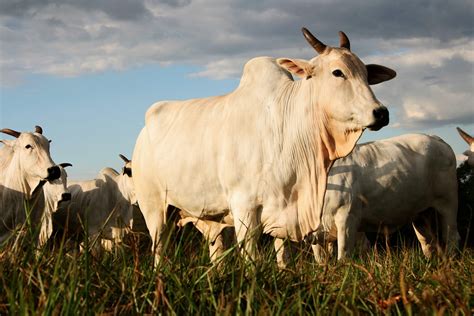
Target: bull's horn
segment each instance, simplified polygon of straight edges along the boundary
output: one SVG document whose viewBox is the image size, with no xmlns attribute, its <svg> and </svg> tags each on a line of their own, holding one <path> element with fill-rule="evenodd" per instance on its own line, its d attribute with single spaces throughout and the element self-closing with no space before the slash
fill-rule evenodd
<svg viewBox="0 0 474 316">
<path fill-rule="evenodd" d="M 35 126 L 35 132 L 41 134 L 43 133 L 43 129 L 39 126 L 37 126 L 39 125 Z"/>
<path fill-rule="evenodd" d="M 347 36 L 343 31 L 339 31 L 339 35 L 340 45 L 341 48 L 345 48 L 349 50 L 350 50 L 350 42 Z"/>
<path fill-rule="evenodd" d="M 325 51 L 326 47 L 326 45 L 324 44 L 311 34 L 311 32 L 304 27 L 303 26 L 302 31 L 304 36 L 310 45 L 320 54 L 321 54 Z"/>
<path fill-rule="evenodd" d="M 126 163 L 130 162 L 130 160 L 123 155 L 121 154 L 119 154 L 119 157 Z"/>
<path fill-rule="evenodd" d="M 70 163 L 60 163 L 59 166 L 63 167 L 61 168 L 72 167 L 72 164 Z"/>
<path fill-rule="evenodd" d="M 471 136 L 462 130 L 461 128 L 457 127 L 456 127 L 458 132 L 463 139 L 470 145 L 473 143 L 474 143 L 474 137 Z"/>
<path fill-rule="evenodd" d="M 10 135 L 16 138 L 18 138 L 19 137 L 21 133 L 13 130 L 12 129 L 4 128 L 5 129 L 1 129 L 0 132 Z"/>
</svg>

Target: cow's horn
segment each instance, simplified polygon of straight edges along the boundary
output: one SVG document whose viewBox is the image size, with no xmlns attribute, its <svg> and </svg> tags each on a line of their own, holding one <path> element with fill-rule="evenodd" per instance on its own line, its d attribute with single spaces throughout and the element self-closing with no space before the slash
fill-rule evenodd
<svg viewBox="0 0 474 316">
<path fill-rule="evenodd" d="M 324 44 L 311 34 L 311 32 L 304 27 L 303 26 L 302 31 L 304 36 L 310 45 L 320 54 L 321 54 L 325 51 L 326 47 L 326 45 Z"/>
<path fill-rule="evenodd" d="M 350 42 L 347 36 L 343 31 L 339 31 L 339 35 L 340 45 L 341 48 L 345 48 L 349 50 L 350 50 Z"/>
<path fill-rule="evenodd" d="M 63 167 L 61 168 L 72 167 L 72 164 L 70 163 L 60 163 L 59 166 Z"/>
<path fill-rule="evenodd" d="M 130 160 L 123 155 L 121 154 L 119 154 L 119 157 L 126 163 L 130 162 Z"/>
<path fill-rule="evenodd" d="M 41 134 L 43 133 L 43 129 L 39 126 L 37 126 L 39 125 L 35 126 L 35 132 Z"/>
<path fill-rule="evenodd" d="M 457 127 L 457 130 L 462 138 L 470 145 L 473 143 L 474 143 L 474 137 L 471 136 L 462 130 L 461 128 Z"/>
<path fill-rule="evenodd" d="M 5 129 L 1 129 L 0 132 L 10 135 L 16 138 L 18 138 L 19 137 L 21 133 L 13 130 L 12 129 L 4 128 Z"/>
</svg>

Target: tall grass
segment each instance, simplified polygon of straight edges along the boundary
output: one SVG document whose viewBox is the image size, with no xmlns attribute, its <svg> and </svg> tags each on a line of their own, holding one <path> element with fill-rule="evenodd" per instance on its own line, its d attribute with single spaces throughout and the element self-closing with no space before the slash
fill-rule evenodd
<svg viewBox="0 0 474 316">
<path fill-rule="evenodd" d="M 234 248 L 227 252 L 219 269 L 209 263 L 208 250 L 200 235 L 188 226 L 174 234 L 167 249 L 165 259 L 157 269 L 153 269 L 151 254 L 140 245 L 141 236 L 134 235 L 113 253 L 107 253 L 95 258 L 88 252 L 68 251 L 61 245 L 36 251 L 34 244 L 28 235 L 22 237 L 20 247 L 13 248 L 8 246 L 0 251 L 0 314 L 20 315 L 25 314 L 143 314 L 148 313 L 159 314 L 263 314 L 267 315 L 320 314 L 436 314 L 440 313 L 470 315 L 474 313 L 473 285 L 474 269 L 474 253 L 472 249 L 466 249 L 458 255 L 425 259 L 418 248 L 393 249 L 389 251 L 375 248 L 365 255 L 342 262 L 330 261 L 325 264 L 316 264 L 308 250 L 303 246 L 294 256 L 292 262 L 287 269 L 281 270 L 277 267 L 275 255 L 270 242 L 264 242 L 257 262 L 253 266 L 244 262 Z"/>
</svg>

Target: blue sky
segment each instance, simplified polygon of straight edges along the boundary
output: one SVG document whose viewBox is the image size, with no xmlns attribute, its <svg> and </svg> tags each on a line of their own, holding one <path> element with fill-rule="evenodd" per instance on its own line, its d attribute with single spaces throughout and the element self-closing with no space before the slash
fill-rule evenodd
<svg viewBox="0 0 474 316">
<path fill-rule="evenodd" d="M 344 30 L 350 37 L 352 49 L 365 63 L 379 63 L 397 70 L 397 78 L 373 88 L 377 97 L 390 109 L 391 124 L 378 132 L 365 132 L 362 141 L 385 138 L 410 132 L 420 132 L 439 135 L 459 154 L 468 148 L 454 129 L 457 125 L 474 135 L 474 14 L 472 1 L 429 1 L 421 3 L 403 0 L 394 4 L 381 1 L 294 1 L 264 1 L 170 0 L 28 1 L 4 0 L 0 5 L 0 126 L 25 131 L 41 125 L 46 136 L 52 140 L 52 157 L 57 162 L 71 162 L 74 166 L 68 170 L 71 179 L 86 179 L 94 177 L 100 169 L 107 166 L 120 169 L 119 152 L 131 157 L 136 136 L 143 125 L 144 113 L 151 104 L 159 100 L 195 98 L 223 94 L 231 91 L 237 86 L 243 64 L 250 58 L 263 55 L 310 59 L 315 53 L 304 40 L 300 32 L 301 26 L 306 26 L 321 40 L 330 45 L 338 44 L 337 31 Z"/>
</svg>

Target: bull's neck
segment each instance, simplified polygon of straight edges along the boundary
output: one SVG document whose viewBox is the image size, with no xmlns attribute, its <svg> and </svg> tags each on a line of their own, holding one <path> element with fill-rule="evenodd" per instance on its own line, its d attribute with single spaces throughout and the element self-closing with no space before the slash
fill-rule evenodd
<svg viewBox="0 0 474 316">
<path fill-rule="evenodd" d="M 297 199 L 296 203 L 299 229 L 302 237 L 319 228 L 328 171 L 331 165 L 326 148 L 321 139 L 321 125 L 324 120 L 323 113 L 314 97 L 318 95 L 318 91 L 312 91 L 318 87 L 303 80 L 288 82 L 282 97 L 283 102 L 281 105 L 283 122 L 281 139 L 282 167 L 289 166 L 287 173 L 288 179 L 294 179 L 292 185 L 292 192 L 297 192 Z"/>
</svg>

